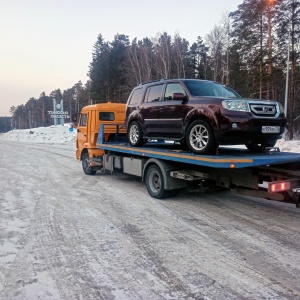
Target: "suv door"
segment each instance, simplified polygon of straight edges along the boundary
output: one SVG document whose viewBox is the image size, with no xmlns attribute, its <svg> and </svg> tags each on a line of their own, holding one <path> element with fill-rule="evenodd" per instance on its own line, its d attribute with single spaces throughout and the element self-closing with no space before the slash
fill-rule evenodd
<svg viewBox="0 0 300 300">
<path fill-rule="evenodd" d="M 144 100 L 140 108 L 140 114 L 142 118 L 143 122 L 142 127 L 143 125 L 143 131 L 145 136 L 152 137 L 157 136 L 160 131 L 159 120 L 160 106 L 163 94 L 164 84 L 159 84 L 155 85 L 150 85 L 147 89 L 145 95 Z"/>
<path fill-rule="evenodd" d="M 175 138 L 180 138 L 184 136 L 183 129 L 183 121 L 189 109 L 187 105 L 183 104 L 184 100 L 174 100 L 174 94 L 177 93 L 181 94 L 186 97 L 187 97 L 185 90 L 179 82 L 167 83 L 162 103 L 161 104 L 159 114 L 159 125 L 162 137 Z"/>
</svg>

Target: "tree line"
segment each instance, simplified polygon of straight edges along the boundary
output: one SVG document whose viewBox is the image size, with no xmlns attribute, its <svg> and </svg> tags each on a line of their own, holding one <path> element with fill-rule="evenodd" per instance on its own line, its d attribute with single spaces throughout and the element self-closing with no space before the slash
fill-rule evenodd
<svg viewBox="0 0 300 300">
<path fill-rule="evenodd" d="M 12 118 L 10 117 L 0 117 L 0 133 L 4 133 L 10 131 L 11 129 L 11 122 Z"/>
<path fill-rule="evenodd" d="M 134 38 L 131 42 L 126 34 L 116 34 L 112 41 L 105 41 L 103 35 L 99 34 L 92 50 L 92 60 L 89 67 L 89 81 L 85 84 L 78 82 L 72 87 L 63 91 L 59 89 L 55 90 L 48 95 L 42 93 L 39 98 L 30 98 L 26 104 L 10 108 L 15 128 L 25 128 L 52 125 L 53 121 L 47 112 L 53 109 L 53 99 L 64 100 L 64 108 L 71 114 L 79 111 L 85 105 L 107 101 L 118 102 L 126 102 L 132 88 L 141 83 L 164 78 L 194 78 L 218 81 L 231 87 L 244 97 L 260 99 L 273 99 L 281 102 L 285 107 L 285 99 L 288 99 L 287 112 L 289 126 L 288 131 L 288 138 L 299 138 L 300 134 L 300 0 L 245 0 L 237 8 L 237 10 L 223 16 L 222 20 L 204 37 L 199 36 L 194 42 L 190 43 L 178 34 L 172 36 L 166 32 L 158 34 L 153 38 L 146 37 L 141 39 Z"/>
</svg>

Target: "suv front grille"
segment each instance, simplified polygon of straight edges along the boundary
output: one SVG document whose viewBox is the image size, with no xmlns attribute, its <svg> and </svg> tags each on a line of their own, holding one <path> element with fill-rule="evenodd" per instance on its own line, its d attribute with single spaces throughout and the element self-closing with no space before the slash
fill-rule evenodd
<svg viewBox="0 0 300 300">
<path fill-rule="evenodd" d="M 275 117 L 277 114 L 277 105 L 275 104 L 257 103 L 249 103 L 250 110 L 255 116 L 262 117 Z"/>
</svg>

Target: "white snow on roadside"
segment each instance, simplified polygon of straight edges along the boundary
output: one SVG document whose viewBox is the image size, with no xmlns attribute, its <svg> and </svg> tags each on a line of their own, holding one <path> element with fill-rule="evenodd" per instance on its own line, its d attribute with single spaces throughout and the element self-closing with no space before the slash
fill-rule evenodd
<svg viewBox="0 0 300 300">
<path fill-rule="evenodd" d="M 285 141 L 284 139 L 277 140 L 276 147 L 279 147 L 280 151 L 285 152 L 289 152 L 300 153 L 300 141 L 298 140 Z"/>
<path fill-rule="evenodd" d="M 53 125 L 49 127 L 41 127 L 30 129 L 20 129 L 13 130 L 3 134 L 0 134 L 0 138 L 7 140 L 17 141 L 22 142 L 48 143 L 60 144 L 67 142 L 75 141 L 77 132 L 75 128 L 73 131 L 70 131 L 70 125 L 65 124 L 64 126 L 60 125 Z"/>
<path fill-rule="evenodd" d="M 64 126 L 60 125 L 47 127 L 41 127 L 30 129 L 13 130 L 3 134 L 0 134 L 0 138 L 7 140 L 17 141 L 22 142 L 49 143 L 58 143 L 75 142 L 77 132 L 75 128 L 73 131 L 69 131 L 70 125 L 66 123 Z M 279 148 L 281 152 L 289 152 L 300 153 L 300 140 L 294 140 L 288 141 L 281 139 L 277 141 L 275 146 Z"/>
</svg>

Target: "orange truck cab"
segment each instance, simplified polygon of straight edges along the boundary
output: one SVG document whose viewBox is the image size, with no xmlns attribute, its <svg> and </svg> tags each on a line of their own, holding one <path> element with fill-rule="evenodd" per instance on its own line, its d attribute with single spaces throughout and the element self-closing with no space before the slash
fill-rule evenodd
<svg viewBox="0 0 300 300">
<path fill-rule="evenodd" d="M 126 104 L 120 103 L 113 103 L 110 102 L 106 103 L 90 105 L 83 107 L 80 113 L 79 120 L 77 127 L 76 152 L 76 158 L 82 161 L 83 168 L 88 176 L 96 173 L 97 167 L 102 166 L 101 162 L 104 151 L 101 149 L 96 148 L 96 146 L 99 130 L 101 124 L 112 124 L 112 126 L 105 126 L 104 135 L 105 141 L 113 141 L 116 134 L 116 124 L 125 124 L 125 116 Z M 118 134 L 126 136 L 125 126 L 120 126 Z"/>
</svg>

